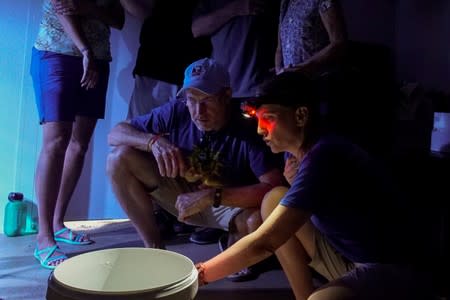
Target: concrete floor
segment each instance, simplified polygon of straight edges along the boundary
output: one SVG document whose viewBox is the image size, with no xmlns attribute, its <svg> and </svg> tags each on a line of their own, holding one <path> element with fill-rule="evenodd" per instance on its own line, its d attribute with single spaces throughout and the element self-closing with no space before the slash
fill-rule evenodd
<svg viewBox="0 0 450 300">
<path fill-rule="evenodd" d="M 9 237 L 0 234 L 0 300 L 34 300 L 45 299 L 48 278 L 51 272 L 41 267 L 32 255 L 35 245 L 35 236 Z M 238 283 L 223 280 L 212 283 L 199 289 L 196 300 L 215 299 L 213 300 L 228 299 L 240 300 L 257 297 L 258 300 L 274 299 L 281 300 L 294 298 L 284 274 L 279 268 L 262 273 L 257 280 Z M 128 247 L 141 247 L 142 243 L 132 225 L 126 220 L 110 221 L 67 222 L 67 226 L 73 229 L 87 231 L 96 243 L 86 246 L 75 246 L 64 244 L 59 245 L 70 257 L 89 251 L 111 248 Z M 202 245 L 196 245 L 189 242 L 188 236 L 174 238 L 167 242 L 167 249 L 183 254 L 195 262 L 206 260 L 219 252 L 218 244 Z"/>
</svg>

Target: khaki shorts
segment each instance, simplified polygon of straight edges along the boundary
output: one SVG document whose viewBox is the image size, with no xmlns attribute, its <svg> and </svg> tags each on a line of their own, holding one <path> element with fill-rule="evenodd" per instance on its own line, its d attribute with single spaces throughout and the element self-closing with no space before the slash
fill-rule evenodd
<svg viewBox="0 0 450 300">
<path fill-rule="evenodd" d="M 414 300 L 422 300 L 433 299 L 432 277 L 430 272 L 416 269 L 413 266 L 392 264 L 370 263 L 353 263 L 338 253 L 327 241 L 323 234 L 316 229 L 314 233 L 314 240 L 316 248 L 316 252 L 309 265 L 316 271 L 330 281 L 329 283 L 319 289 L 329 286 L 344 286 L 349 288 L 355 293 L 356 299 L 373 300 Z"/>
<path fill-rule="evenodd" d="M 313 258 L 309 265 L 313 269 L 330 281 L 337 279 L 341 277 L 348 272 L 355 268 L 355 264 L 344 257 L 337 252 L 328 242 L 322 233 L 314 227 L 314 235 L 315 253 Z"/>
<path fill-rule="evenodd" d="M 188 182 L 182 178 L 172 178 L 159 176 L 158 188 L 150 193 L 154 201 L 162 208 L 176 217 L 179 215 L 175 205 L 178 195 L 185 193 L 193 192 L 196 190 L 196 186 Z M 221 229 L 228 231 L 230 221 L 244 209 L 235 207 L 221 206 L 215 208 L 211 206 L 186 220 L 186 223 L 193 225 Z M 152 170 L 155 174 L 159 174 L 158 168 L 155 160 L 152 159 L 154 170 Z"/>
</svg>

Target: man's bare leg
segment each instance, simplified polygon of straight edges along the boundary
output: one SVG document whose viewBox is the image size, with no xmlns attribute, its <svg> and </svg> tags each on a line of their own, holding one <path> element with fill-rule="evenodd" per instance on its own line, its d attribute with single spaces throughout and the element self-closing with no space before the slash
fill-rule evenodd
<svg viewBox="0 0 450 300">
<path fill-rule="evenodd" d="M 262 219 L 260 214 L 260 210 L 257 208 L 250 209 L 246 209 L 241 212 L 234 217 L 230 224 L 228 242 L 228 246 L 230 246 L 243 237 L 248 234 L 256 230 L 262 223 Z"/>
<path fill-rule="evenodd" d="M 152 248 L 164 248 L 161 240 L 160 233 L 152 210 L 154 210 L 151 197 L 149 193 L 158 186 L 159 173 L 156 173 L 151 163 L 151 153 L 147 153 L 125 146 L 115 147 L 108 157 L 107 164 L 107 172 L 112 184 L 113 190 L 121 206 L 127 214 L 143 241 L 145 247 Z"/>
</svg>

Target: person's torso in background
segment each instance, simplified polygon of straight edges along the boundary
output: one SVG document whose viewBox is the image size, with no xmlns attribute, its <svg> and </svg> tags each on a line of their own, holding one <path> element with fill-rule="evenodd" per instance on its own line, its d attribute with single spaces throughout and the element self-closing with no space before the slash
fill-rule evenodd
<svg viewBox="0 0 450 300">
<path fill-rule="evenodd" d="M 257 91 L 257 87 L 270 75 L 270 69 L 274 67 L 274 59 L 277 42 L 277 32 L 279 9 L 279 1 L 273 0 L 266 0 L 260 14 L 256 15 L 244 15 L 233 18 L 226 23 L 218 30 L 211 35 L 211 41 L 213 48 L 213 52 L 212 57 L 220 63 L 228 68 L 230 75 L 232 92 L 234 98 L 250 97 L 254 97 Z M 223 7 L 234 0 L 205 0 L 205 7 L 211 11 Z"/>
<path fill-rule="evenodd" d="M 65 32 L 50 1 L 52 0 L 44 0 L 43 7 L 43 14 L 39 29 L 37 38 L 34 47 L 39 50 L 45 51 L 49 51 L 62 54 L 76 56 L 82 56 L 80 52 L 70 37 Z M 109 61 L 112 59 L 110 49 L 110 27 L 98 20 L 85 17 L 80 17 L 81 25 L 83 31 L 96 59 L 106 60 Z M 106 7 L 113 4 L 114 0 L 95 0 L 96 4 L 102 7 Z"/>
<path fill-rule="evenodd" d="M 283 64 L 286 68 L 289 64 L 296 65 L 305 61 L 325 47 L 329 42 L 328 34 L 322 22 L 319 11 L 325 10 L 333 4 L 334 0 L 282 0 L 280 12 L 280 21 L 279 25 L 280 39 L 282 48 Z"/>
<path fill-rule="evenodd" d="M 144 22 L 140 34 L 140 45 L 133 74 L 144 76 L 174 84 L 181 85 L 185 68 L 192 62 L 201 58 L 210 56 L 211 49 L 209 38 L 194 38 L 191 30 L 192 18 L 192 12 L 196 4 L 197 0 L 191 0 L 175 1 L 166 0 L 157 2 L 151 14 Z"/>
</svg>

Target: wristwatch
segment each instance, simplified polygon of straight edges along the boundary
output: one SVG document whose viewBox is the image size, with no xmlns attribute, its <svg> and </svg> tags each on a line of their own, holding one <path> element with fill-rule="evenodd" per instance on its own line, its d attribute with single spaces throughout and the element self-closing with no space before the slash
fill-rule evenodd
<svg viewBox="0 0 450 300">
<path fill-rule="evenodd" d="M 222 199 L 222 188 L 216 188 L 214 193 L 213 204 L 212 206 L 215 208 L 217 208 L 221 205 Z"/>
</svg>

